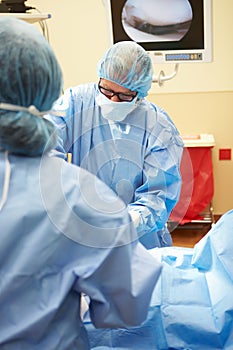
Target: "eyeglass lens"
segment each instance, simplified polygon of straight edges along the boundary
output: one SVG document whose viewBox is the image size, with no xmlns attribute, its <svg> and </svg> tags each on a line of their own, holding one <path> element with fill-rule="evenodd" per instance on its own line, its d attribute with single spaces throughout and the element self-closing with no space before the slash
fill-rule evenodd
<svg viewBox="0 0 233 350">
<path fill-rule="evenodd" d="M 137 95 L 138 94 L 134 95 L 119 93 L 117 93 L 109 89 L 107 89 L 103 87 L 99 84 L 98 86 L 101 93 L 105 95 L 107 97 L 112 97 L 116 95 L 119 99 L 119 100 L 127 102 L 131 102 Z"/>
</svg>

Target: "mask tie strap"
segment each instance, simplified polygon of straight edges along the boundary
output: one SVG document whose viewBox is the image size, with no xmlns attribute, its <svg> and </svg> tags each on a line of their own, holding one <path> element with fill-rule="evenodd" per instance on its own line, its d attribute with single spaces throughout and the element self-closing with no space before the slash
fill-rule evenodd
<svg viewBox="0 0 233 350">
<path fill-rule="evenodd" d="M 40 112 L 34 105 L 28 106 L 30 107 L 25 107 L 11 104 L 5 103 L 0 103 L 0 109 L 6 110 L 20 112 L 18 111 L 23 111 L 28 112 L 33 115 L 39 117 L 43 118 L 43 116 L 47 114 L 51 114 L 57 116 L 64 116 L 66 115 L 65 111 L 54 111 L 52 110 Z"/>
<path fill-rule="evenodd" d="M 6 202 L 9 190 L 10 176 L 11 172 L 11 168 L 10 163 L 8 157 L 8 151 L 5 151 L 5 175 L 4 179 L 3 192 L 2 197 L 0 203 L 0 211 L 1 211 Z"/>
</svg>

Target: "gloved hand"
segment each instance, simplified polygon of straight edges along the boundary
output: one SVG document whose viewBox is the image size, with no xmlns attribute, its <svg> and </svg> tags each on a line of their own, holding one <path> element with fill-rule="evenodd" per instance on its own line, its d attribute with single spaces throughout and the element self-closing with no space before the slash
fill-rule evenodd
<svg viewBox="0 0 233 350">
<path fill-rule="evenodd" d="M 135 227 L 135 228 L 139 225 L 140 221 L 140 214 L 138 212 L 131 210 L 130 209 L 129 214 L 130 214 Z"/>
<path fill-rule="evenodd" d="M 88 299 L 82 292 L 81 296 L 80 309 L 80 314 L 82 320 L 84 316 L 88 309 L 89 309 Z"/>
</svg>

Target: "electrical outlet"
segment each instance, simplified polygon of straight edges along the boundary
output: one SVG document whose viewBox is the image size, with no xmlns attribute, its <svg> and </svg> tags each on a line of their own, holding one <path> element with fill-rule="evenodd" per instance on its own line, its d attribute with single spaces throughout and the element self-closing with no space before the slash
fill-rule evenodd
<svg viewBox="0 0 233 350">
<path fill-rule="evenodd" d="M 225 148 L 223 149 L 219 149 L 219 160 L 231 160 L 231 149 L 229 148 Z"/>
</svg>

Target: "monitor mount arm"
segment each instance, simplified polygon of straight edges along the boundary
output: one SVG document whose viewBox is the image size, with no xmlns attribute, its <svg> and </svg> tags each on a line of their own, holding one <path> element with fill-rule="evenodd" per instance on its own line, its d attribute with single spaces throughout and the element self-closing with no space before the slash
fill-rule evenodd
<svg viewBox="0 0 233 350">
<path fill-rule="evenodd" d="M 158 83 L 159 86 L 163 86 L 164 82 L 173 78 L 177 75 L 179 65 L 177 62 L 175 65 L 175 70 L 169 75 L 165 75 L 164 71 L 162 69 L 159 73 L 158 76 L 154 76 L 152 82 L 154 83 Z"/>
</svg>

